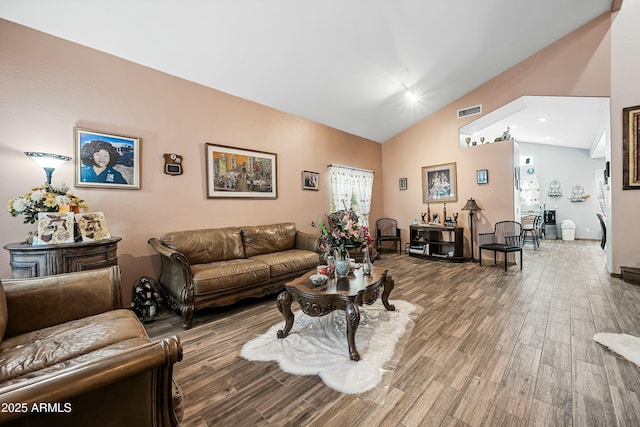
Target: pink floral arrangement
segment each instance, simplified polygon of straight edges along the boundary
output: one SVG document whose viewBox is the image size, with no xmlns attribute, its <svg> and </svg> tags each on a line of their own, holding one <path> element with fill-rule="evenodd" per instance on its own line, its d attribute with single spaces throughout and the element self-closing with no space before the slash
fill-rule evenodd
<svg viewBox="0 0 640 427">
<path fill-rule="evenodd" d="M 348 210 L 341 210 L 327 215 L 326 225 L 319 219 L 311 225 L 320 229 L 322 236 L 320 242 L 320 248 L 325 252 L 336 250 L 336 249 L 342 252 L 351 249 L 359 249 L 366 246 L 370 246 L 373 240 L 370 236 L 368 227 L 361 226 L 359 222 L 359 218 L 352 208 Z"/>
</svg>

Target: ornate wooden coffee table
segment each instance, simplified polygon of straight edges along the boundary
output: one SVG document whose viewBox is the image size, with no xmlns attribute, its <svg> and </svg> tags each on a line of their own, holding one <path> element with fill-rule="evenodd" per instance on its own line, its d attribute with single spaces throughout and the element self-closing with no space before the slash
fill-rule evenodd
<svg viewBox="0 0 640 427">
<path fill-rule="evenodd" d="M 284 338 L 289 334 L 294 322 L 294 316 L 291 310 L 291 305 L 293 300 L 298 302 L 303 312 L 309 316 L 318 317 L 326 315 L 335 310 L 344 310 L 346 314 L 347 332 L 347 338 L 351 360 L 358 361 L 360 357 L 355 344 L 355 334 L 359 325 L 360 317 L 359 306 L 365 304 L 372 305 L 378 298 L 382 287 L 382 302 L 387 310 L 394 311 L 396 306 L 391 305 L 388 300 L 390 293 L 394 286 L 394 282 L 387 270 L 373 267 L 371 275 L 366 277 L 359 272 L 355 275 L 351 273 L 347 278 L 337 279 L 332 277 L 322 285 L 314 286 L 309 277 L 317 272 L 312 271 L 297 279 L 285 284 L 285 290 L 280 293 L 277 299 L 277 305 L 286 322 L 284 328 L 276 333 L 278 338 Z"/>
</svg>

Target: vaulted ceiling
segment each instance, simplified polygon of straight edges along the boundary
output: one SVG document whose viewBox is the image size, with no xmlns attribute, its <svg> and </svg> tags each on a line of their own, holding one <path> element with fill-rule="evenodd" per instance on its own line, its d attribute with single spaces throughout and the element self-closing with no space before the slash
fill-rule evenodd
<svg viewBox="0 0 640 427">
<path fill-rule="evenodd" d="M 612 0 L 546 0 L 530 1 L 496 0 L 481 1 L 473 0 L 326 0 L 318 2 L 295 0 L 199 0 L 184 2 L 173 0 L 3 0 L 0 4 L 0 17 L 218 90 L 379 142 L 383 142 L 584 24 L 610 10 Z M 408 101 L 407 92 L 414 93 L 419 101 L 413 105 Z"/>
</svg>

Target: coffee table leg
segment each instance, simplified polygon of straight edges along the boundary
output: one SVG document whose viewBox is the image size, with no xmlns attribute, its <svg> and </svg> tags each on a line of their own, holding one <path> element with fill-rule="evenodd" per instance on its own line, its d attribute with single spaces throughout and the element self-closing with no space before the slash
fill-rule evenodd
<svg viewBox="0 0 640 427">
<path fill-rule="evenodd" d="M 355 334 L 357 329 L 359 325 L 360 318 L 360 314 L 357 305 L 350 303 L 346 307 L 347 335 L 348 346 L 349 346 L 350 359 L 355 361 L 359 361 L 360 357 L 355 344 Z"/>
<path fill-rule="evenodd" d="M 291 310 L 292 296 L 285 290 L 278 295 L 277 302 L 277 306 L 279 310 L 285 319 L 285 325 L 284 329 L 277 331 L 277 338 L 285 338 L 291 330 L 294 320 L 294 316 Z"/>
<path fill-rule="evenodd" d="M 389 275 L 385 273 L 382 279 L 384 284 L 384 288 L 381 299 L 385 307 L 389 311 L 395 311 L 395 307 L 393 304 L 389 304 L 388 298 L 395 285 L 393 278 Z"/>
</svg>

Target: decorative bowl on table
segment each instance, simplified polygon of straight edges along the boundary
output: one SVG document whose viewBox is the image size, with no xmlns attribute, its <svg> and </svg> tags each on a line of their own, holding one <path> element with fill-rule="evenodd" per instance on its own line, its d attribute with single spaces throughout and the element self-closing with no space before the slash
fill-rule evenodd
<svg viewBox="0 0 640 427">
<path fill-rule="evenodd" d="M 327 275 L 321 274 L 315 274 L 311 276 L 310 279 L 315 286 L 318 286 L 323 284 L 327 281 L 328 277 Z"/>
</svg>

